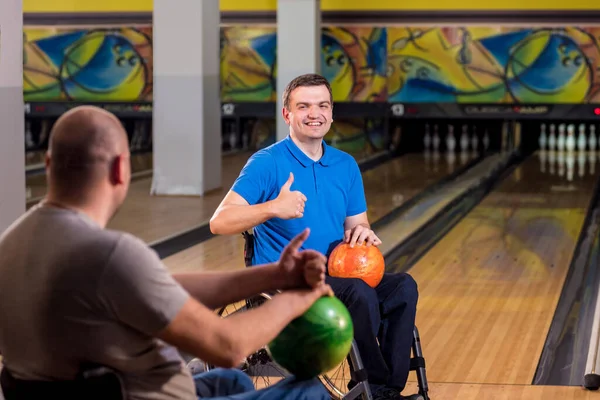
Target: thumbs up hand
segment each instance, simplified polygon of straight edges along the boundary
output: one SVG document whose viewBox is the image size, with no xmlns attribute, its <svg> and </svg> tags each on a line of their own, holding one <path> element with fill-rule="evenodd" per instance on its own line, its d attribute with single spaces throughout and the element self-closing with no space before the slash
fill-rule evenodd
<svg viewBox="0 0 600 400">
<path fill-rule="evenodd" d="M 290 189 L 294 179 L 293 173 L 290 173 L 289 178 L 281 188 L 278 197 L 274 200 L 275 212 L 276 217 L 283 219 L 303 218 L 305 203 L 307 199 L 305 195 L 299 191 L 291 191 Z"/>
</svg>

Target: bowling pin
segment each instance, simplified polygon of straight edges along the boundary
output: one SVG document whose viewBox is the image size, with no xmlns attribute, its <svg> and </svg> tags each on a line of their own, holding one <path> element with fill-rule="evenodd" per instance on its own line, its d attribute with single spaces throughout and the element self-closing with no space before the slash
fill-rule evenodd
<svg viewBox="0 0 600 400">
<path fill-rule="evenodd" d="M 429 128 L 429 124 L 426 124 L 425 128 L 424 145 L 424 149 L 427 150 L 428 150 L 431 143 L 431 138 Z"/>
<path fill-rule="evenodd" d="M 447 150 L 450 152 L 454 152 L 456 145 L 456 139 L 455 139 L 453 131 L 454 131 L 454 127 L 452 125 L 448 125 L 448 132 L 447 136 L 446 141 Z"/>
<path fill-rule="evenodd" d="M 27 149 L 32 148 L 36 145 L 35 144 L 33 140 L 33 135 L 31 127 L 31 121 L 26 121 L 25 124 L 25 144 Z"/>
<path fill-rule="evenodd" d="M 565 132 L 565 124 L 560 124 L 558 128 L 559 131 L 557 141 L 557 147 L 558 151 L 564 151 L 565 149 L 565 139 L 566 141 Z"/>
<path fill-rule="evenodd" d="M 486 129 L 484 133 L 483 142 L 484 147 L 484 151 L 487 151 L 489 147 L 490 141 L 487 129 Z"/>
<path fill-rule="evenodd" d="M 551 150 L 555 150 L 556 146 L 555 126 L 556 125 L 552 124 L 550 126 L 550 134 L 548 140 L 548 149 Z"/>
<path fill-rule="evenodd" d="M 434 135 L 432 141 L 434 150 L 436 151 L 439 149 L 440 141 L 440 137 L 438 131 L 438 126 L 436 123 L 434 126 Z"/>
<path fill-rule="evenodd" d="M 579 177 L 583 177 L 585 174 L 585 168 L 586 154 L 583 152 L 579 152 L 578 155 L 578 161 L 579 173 Z"/>
<path fill-rule="evenodd" d="M 579 127 L 579 134 L 578 138 L 577 147 L 580 152 L 585 151 L 586 145 L 585 126 L 585 124 L 580 124 Z"/>
<path fill-rule="evenodd" d="M 588 143 L 589 149 L 589 150 L 594 151 L 596 150 L 597 140 L 596 135 L 596 131 L 595 125 L 591 125 L 590 128 L 590 135 Z"/>
<path fill-rule="evenodd" d="M 469 139 L 467 131 L 468 129 L 467 125 L 463 125 L 462 128 L 462 133 L 460 139 L 460 146 L 462 151 L 466 151 L 468 149 L 469 145 Z"/>
<path fill-rule="evenodd" d="M 474 125 L 473 130 L 473 134 L 471 140 L 471 145 L 474 153 L 476 154 L 478 149 L 479 140 L 478 139 L 477 133 L 477 129 Z"/>
<path fill-rule="evenodd" d="M 574 124 L 569 124 L 567 128 L 567 136 L 565 142 L 565 147 L 568 152 L 570 152 L 574 151 L 576 145 L 575 134 L 575 128 Z"/>
<path fill-rule="evenodd" d="M 596 157 L 596 153 L 595 151 L 591 151 L 590 153 L 589 151 L 590 172 L 591 176 L 595 175 L 595 167 Z"/>
<path fill-rule="evenodd" d="M 541 130 L 540 135 L 538 141 L 540 150 L 544 150 L 546 146 L 547 142 L 546 129 L 546 125 L 544 124 L 541 125 Z"/>
</svg>

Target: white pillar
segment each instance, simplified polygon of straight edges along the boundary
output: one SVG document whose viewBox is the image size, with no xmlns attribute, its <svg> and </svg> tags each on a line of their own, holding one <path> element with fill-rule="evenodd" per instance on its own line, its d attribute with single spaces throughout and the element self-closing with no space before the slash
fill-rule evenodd
<svg viewBox="0 0 600 400">
<path fill-rule="evenodd" d="M 21 215 L 25 212 L 26 207 L 25 184 L 25 149 L 23 83 L 23 21 L 22 0 L 0 0 L 0 234 Z"/>
<path fill-rule="evenodd" d="M 319 73 L 321 62 L 321 19 L 320 0 L 278 0 L 277 5 L 277 115 L 277 126 L 276 137 L 279 141 L 289 134 L 289 127 L 283 119 L 281 111 L 283 107 L 282 94 L 287 84 L 297 76 L 308 73 Z"/>
<path fill-rule="evenodd" d="M 202 195 L 206 192 L 221 186 L 221 130 L 219 65 L 220 53 L 220 17 L 219 0 L 154 0 L 153 19 L 153 55 L 154 71 L 153 94 L 153 160 L 154 170 L 152 193 L 160 195 Z"/>
</svg>

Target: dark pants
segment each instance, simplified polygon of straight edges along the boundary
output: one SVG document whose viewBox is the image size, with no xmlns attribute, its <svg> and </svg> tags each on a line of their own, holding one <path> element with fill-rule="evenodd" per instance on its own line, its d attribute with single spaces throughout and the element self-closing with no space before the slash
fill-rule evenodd
<svg viewBox="0 0 600 400">
<path fill-rule="evenodd" d="M 374 392 L 381 386 L 391 387 L 400 391 L 404 389 L 410 369 L 410 360 L 418 294 L 417 284 L 411 276 L 405 273 L 392 274 L 387 272 L 380 283 L 376 288 L 372 288 L 359 279 L 326 277 L 326 281 L 332 288 L 337 297 L 346 305 L 353 319 L 355 334 L 355 340 L 368 375 L 369 384 Z"/>
<path fill-rule="evenodd" d="M 193 377 L 195 382 L 198 399 L 225 400 L 327 400 L 331 399 L 325 388 L 318 379 L 304 380 L 298 380 L 294 377 L 289 377 L 282 380 L 273 385 L 257 391 L 250 377 L 240 370 L 234 369 L 225 369 L 219 368 L 204 373 L 198 374 Z"/>
</svg>

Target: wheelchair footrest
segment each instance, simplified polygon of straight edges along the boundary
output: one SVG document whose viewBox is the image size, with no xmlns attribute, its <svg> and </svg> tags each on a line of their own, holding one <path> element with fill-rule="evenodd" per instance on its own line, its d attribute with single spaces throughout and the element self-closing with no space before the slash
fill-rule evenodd
<svg viewBox="0 0 600 400">
<path fill-rule="evenodd" d="M 420 368 L 425 368 L 425 359 L 422 357 L 415 357 L 410 359 L 410 370 L 416 370 Z"/>
</svg>

